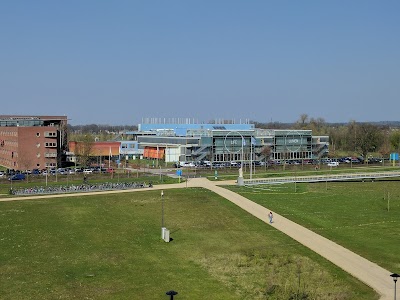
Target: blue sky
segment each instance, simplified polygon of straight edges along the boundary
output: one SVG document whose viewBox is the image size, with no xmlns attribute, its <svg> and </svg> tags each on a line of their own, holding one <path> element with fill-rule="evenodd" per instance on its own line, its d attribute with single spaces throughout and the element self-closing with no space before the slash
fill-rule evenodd
<svg viewBox="0 0 400 300">
<path fill-rule="evenodd" d="M 263 122 L 295 122 L 302 113 L 314 118 L 324 118 L 327 122 L 370 121 L 398 121 L 400 108 L 400 1 L 222 1 L 88 1 L 39 1 L 1 1 L 0 6 L 0 86 L 1 114 L 67 115 L 73 125 L 94 123 L 120 125 L 137 124 L 145 117 L 157 117 L 161 118 L 186 117 L 202 121 L 225 118 L 231 120 L 247 119 Z"/>
</svg>

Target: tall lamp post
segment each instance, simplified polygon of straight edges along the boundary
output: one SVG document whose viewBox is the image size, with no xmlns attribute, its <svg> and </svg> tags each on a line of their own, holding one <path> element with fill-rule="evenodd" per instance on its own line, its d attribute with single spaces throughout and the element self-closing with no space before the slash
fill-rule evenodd
<svg viewBox="0 0 400 300">
<path fill-rule="evenodd" d="M 161 192 L 162 211 L 162 218 L 161 222 L 162 220 L 161 226 L 162 224 L 162 231 L 163 233 L 164 225 L 164 200 L 163 195 L 164 197 L 163 189 Z"/>
<path fill-rule="evenodd" d="M 395 284 L 394 295 L 394 300 L 396 300 L 396 286 L 397 280 L 400 276 L 399 274 L 395 273 L 394 273 L 390 275 L 393 279 Z"/>
</svg>

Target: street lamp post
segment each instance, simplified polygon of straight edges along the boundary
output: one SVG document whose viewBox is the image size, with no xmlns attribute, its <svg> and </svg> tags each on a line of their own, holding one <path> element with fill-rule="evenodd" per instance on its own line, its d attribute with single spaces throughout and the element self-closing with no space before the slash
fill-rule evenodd
<svg viewBox="0 0 400 300">
<path fill-rule="evenodd" d="M 161 194 L 162 210 L 162 228 L 164 228 L 164 200 L 163 196 L 164 196 L 163 190 L 162 189 Z"/>
<path fill-rule="evenodd" d="M 390 275 L 393 279 L 395 284 L 394 295 L 394 300 L 396 300 L 396 286 L 397 280 L 400 276 L 399 274 L 395 273 L 394 273 Z"/>
</svg>

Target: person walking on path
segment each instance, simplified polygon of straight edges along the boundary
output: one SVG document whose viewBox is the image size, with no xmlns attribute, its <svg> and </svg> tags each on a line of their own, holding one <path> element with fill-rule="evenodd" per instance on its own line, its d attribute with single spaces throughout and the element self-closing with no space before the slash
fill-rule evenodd
<svg viewBox="0 0 400 300">
<path fill-rule="evenodd" d="M 270 210 L 268 217 L 269 215 L 269 223 L 272 224 L 273 222 L 273 215 L 271 211 Z"/>
</svg>

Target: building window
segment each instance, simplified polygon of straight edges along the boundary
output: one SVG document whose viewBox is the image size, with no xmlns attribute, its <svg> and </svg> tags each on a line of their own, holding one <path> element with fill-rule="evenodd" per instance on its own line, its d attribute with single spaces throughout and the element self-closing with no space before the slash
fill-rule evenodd
<svg viewBox="0 0 400 300">
<path fill-rule="evenodd" d="M 37 143 L 36 146 L 38 149 L 40 147 L 40 143 Z"/>
<path fill-rule="evenodd" d="M 39 153 L 36 154 L 37 158 L 40 158 L 41 154 Z"/>
<path fill-rule="evenodd" d="M 36 134 L 37 137 L 40 137 L 40 133 L 38 131 Z"/>
</svg>

